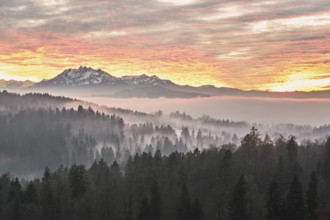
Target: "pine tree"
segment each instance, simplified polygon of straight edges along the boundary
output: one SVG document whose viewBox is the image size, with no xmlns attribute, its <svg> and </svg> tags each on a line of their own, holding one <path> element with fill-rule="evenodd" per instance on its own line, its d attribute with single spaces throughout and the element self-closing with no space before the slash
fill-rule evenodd
<svg viewBox="0 0 330 220">
<path fill-rule="evenodd" d="M 82 165 L 73 165 L 70 170 L 69 173 L 69 179 L 73 198 L 77 198 L 83 195 L 87 189 L 87 173 L 85 167 Z"/>
<path fill-rule="evenodd" d="M 189 193 L 185 184 L 183 184 L 181 192 L 178 203 L 177 204 L 175 220 L 190 220 L 192 215 L 191 210 L 192 212 L 190 197 Z"/>
<path fill-rule="evenodd" d="M 323 166 L 322 173 L 324 177 L 329 179 L 330 177 L 330 135 L 327 139 L 327 140 L 325 144 L 325 151 L 324 162 Z"/>
<path fill-rule="evenodd" d="M 130 189 L 128 195 L 128 196 L 125 209 L 125 220 L 133 220 L 132 211 L 132 195 L 130 191 Z"/>
<path fill-rule="evenodd" d="M 30 182 L 27 186 L 27 187 L 23 195 L 23 202 L 27 204 L 34 203 L 38 202 L 37 201 L 37 193 L 36 188 L 33 182 Z"/>
<path fill-rule="evenodd" d="M 150 208 L 150 219 L 153 220 L 161 220 L 161 196 L 159 190 L 158 184 L 157 181 L 154 185 L 154 186 L 151 193 Z"/>
<path fill-rule="evenodd" d="M 229 211 L 229 216 L 231 220 L 246 220 L 248 219 L 247 210 L 247 201 L 246 197 L 247 191 L 247 185 L 245 179 L 243 175 L 241 175 L 239 180 L 235 186 L 233 191 L 232 198 L 230 202 Z"/>
<path fill-rule="evenodd" d="M 296 141 L 296 137 L 295 136 L 291 136 L 289 140 L 288 139 L 287 148 L 289 160 L 290 163 L 294 163 L 297 159 L 298 149 L 297 150 L 298 146 L 298 145 Z"/>
<path fill-rule="evenodd" d="M 287 212 L 287 219 L 294 220 L 303 220 L 304 218 L 304 203 L 303 190 L 302 186 L 297 177 L 295 175 L 290 185 L 289 191 L 287 195 L 287 200 L 286 204 Z"/>
<path fill-rule="evenodd" d="M 149 200 L 145 197 L 143 197 L 140 203 L 139 212 L 138 217 L 137 215 L 137 220 L 148 220 L 152 219 L 150 217 L 150 213 Z"/>
<path fill-rule="evenodd" d="M 50 182 L 50 174 L 48 169 L 46 169 L 44 175 L 43 180 L 41 185 L 40 196 L 40 203 L 42 208 L 43 216 L 44 219 L 48 219 L 50 220 L 54 219 L 55 207 L 55 198 Z"/>
<path fill-rule="evenodd" d="M 317 187 L 318 183 L 317 182 L 316 174 L 317 173 L 313 172 L 309 183 L 309 187 L 306 193 L 307 211 L 307 220 L 317 220 L 318 218 L 316 211 L 317 210 L 319 206 L 318 201 L 318 192 Z"/>
<path fill-rule="evenodd" d="M 283 219 L 283 208 L 284 203 L 281 192 L 279 184 L 278 185 L 277 181 L 273 180 L 270 185 L 269 187 L 268 194 L 268 198 L 266 206 L 267 212 L 267 219 L 272 220 L 279 220 Z"/>
<path fill-rule="evenodd" d="M 202 220 L 203 216 L 203 214 L 201 206 L 197 197 L 194 201 L 192 208 L 192 220 Z"/>
</svg>

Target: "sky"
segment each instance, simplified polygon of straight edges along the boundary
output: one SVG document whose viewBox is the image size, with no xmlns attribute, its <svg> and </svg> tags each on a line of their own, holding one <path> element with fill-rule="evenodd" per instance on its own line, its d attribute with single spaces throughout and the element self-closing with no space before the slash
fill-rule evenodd
<svg viewBox="0 0 330 220">
<path fill-rule="evenodd" d="M 54 77 L 65 69 L 86 66 L 104 70 L 115 76 L 148 74 L 171 80 L 179 84 L 187 84 L 195 86 L 210 84 L 220 87 L 231 87 L 249 90 L 291 91 L 298 90 L 306 91 L 330 89 L 330 0 L 180 0 L 92 0 L 0 0 L 0 79 L 31 80 L 36 81 Z"/>
</svg>

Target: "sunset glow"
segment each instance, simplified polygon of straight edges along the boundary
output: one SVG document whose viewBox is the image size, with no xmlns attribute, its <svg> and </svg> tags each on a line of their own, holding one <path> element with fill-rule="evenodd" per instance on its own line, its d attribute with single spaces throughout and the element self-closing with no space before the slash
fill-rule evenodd
<svg viewBox="0 0 330 220">
<path fill-rule="evenodd" d="M 0 79 L 31 80 L 35 81 L 52 78 L 67 68 L 76 68 L 82 65 L 104 70 L 115 76 L 147 74 L 174 81 L 179 84 L 187 84 L 196 86 L 208 84 L 250 90 L 292 91 L 299 90 L 306 91 L 330 89 L 330 2 L 326 0 L 306 1 L 296 0 L 266 1 L 254 0 L 247 3 L 237 1 L 185 0 L 181 1 L 163 0 L 134 1 L 130 0 L 112 1 L 40 0 L 0 1 Z"/>
</svg>

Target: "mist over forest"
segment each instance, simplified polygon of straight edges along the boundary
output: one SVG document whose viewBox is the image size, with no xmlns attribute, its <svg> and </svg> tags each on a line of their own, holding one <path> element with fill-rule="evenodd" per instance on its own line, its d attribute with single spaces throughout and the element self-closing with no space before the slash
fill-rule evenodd
<svg viewBox="0 0 330 220">
<path fill-rule="evenodd" d="M 330 197 L 330 153 L 330 125 L 326 124 L 319 126 L 278 123 L 266 124 L 215 118 L 208 115 L 193 116 L 181 111 L 166 113 L 160 110 L 149 113 L 120 108 L 109 107 L 75 99 L 44 94 L 32 93 L 22 95 L 3 91 L 0 95 L 0 163 L 0 192 L 2 196 L 0 206 L 1 219 L 174 219 L 178 220 L 191 219 L 301 219 L 311 215 L 321 219 L 329 213 Z"/>
<path fill-rule="evenodd" d="M 262 138 L 269 137 L 273 140 L 295 136 L 297 142 L 303 144 L 316 141 L 323 143 L 330 132 L 330 125 L 317 126 L 286 124 L 258 124 L 241 121 L 231 121 L 227 119 L 217 119 L 207 115 L 194 117 L 184 112 L 177 111 L 166 114 L 159 110 L 153 113 L 146 113 L 117 108 L 112 108 L 65 97 L 56 97 L 46 94 L 32 94 L 20 95 L 3 91 L 0 96 L 1 112 L 2 159 L 1 172 L 9 172 L 27 177 L 41 174 L 45 166 L 55 169 L 61 165 L 83 164 L 89 166 L 96 160 L 103 158 L 108 164 L 112 164 L 115 160 L 120 164 L 125 164 L 130 156 L 145 152 L 153 154 L 158 150 L 164 155 L 169 155 L 174 152 L 185 153 L 194 151 L 196 148 L 200 150 L 214 148 L 220 149 L 225 146 L 235 150 L 239 147 L 242 138 L 248 133 L 252 126 L 258 129 Z"/>
<path fill-rule="evenodd" d="M 95 0 L 0 0 L 0 220 L 330 220 L 330 0 Z"/>
</svg>

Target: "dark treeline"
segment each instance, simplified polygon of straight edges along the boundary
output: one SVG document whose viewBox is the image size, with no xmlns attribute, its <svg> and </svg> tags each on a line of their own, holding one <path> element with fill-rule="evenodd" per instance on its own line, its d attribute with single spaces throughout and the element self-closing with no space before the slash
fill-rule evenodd
<svg viewBox="0 0 330 220">
<path fill-rule="evenodd" d="M 36 108 L 37 107 L 58 106 L 63 105 L 70 102 L 76 101 L 77 100 L 61 96 L 53 96 L 49 94 L 45 93 L 44 94 L 36 93 L 29 93 L 22 95 L 16 93 L 12 93 L 8 92 L 5 90 L 2 91 L 0 91 L 0 107 L 6 107 L 6 110 L 13 111 L 11 112 L 16 111 L 24 107 L 32 107 Z"/>
<path fill-rule="evenodd" d="M 167 116 L 158 111 L 152 115 L 126 110 L 118 109 L 110 114 L 76 104 L 71 108 L 66 106 L 74 100 L 42 94 L 30 94 L 23 96 L 2 91 L 0 95 L 0 173 L 4 173 L 0 178 L 0 219 L 10 220 L 37 219 L 78 219 L 159 220 L 281 220 L 318 220 L 329 219 L 330 205 L 330 151 L 329 124 L 314 129 L 308 126 L 276 125 L 270 128 L 272 138 L 267 134 L 262 136 L 254 126 L 245 136 L 247 123 L 216 119 L 206 116 L 196 119 L 184 113 L 176 112 Z M 300 139 L 287 135 L 292 131 L 298 131 Z M 325 138 L 311 141 L 312 137 L 321 137 Z M 244 133 L 236 136 L 237 130 Z"/>
<path fill-rule="evenodd" d="M 21 175 L 35 172 L 39 172 L 46 166 L 53 168 L 57 167 L 61 164 L 65 165 L 78 164 L 90 164 L 96 159 L 101 157 L 108 158 L 106 155 L 100 155 L 96 148 L 97 143 L 95 138 L 102 137 L 117 147 L 123 137 L 124 120 L 120 117 L 113 115 L 106 115 L 103 113 L 95 112 L 90 108 L 84 109 L 80 105 L 77 110 L 63 108 L 62 110 L 56 109 L 21 109 L 17 113 L 0 115 L 0 143 L 1 171 L 4 172 L 10 171 Z M 107 150 L 103 149 L 101 153 Z"/>
<path fill-rule="evenodd" d="M 155 124 L 147 122 L 143 123 L 127 123 L 120 117 L 114 114 L 110 115 L 98 111 L 94 111 L 91 107 L 85 109 L 80 105 L 77 109 L 71 108 L 31 108 L 25 107 L 12 112 L 4 111 L 0 111 L 0 155 L 1 161 L 0 172 L 10 172 L 16 175 L 28 177 L 31 176 L 40 175 L 45 166 L 49 166 L 52 170 L 62 164 L 65 166 L 70 166 L 74 164 L 83 164 L 89 167 L 93 161 L 103 158 L 108 164 L 112 164 L 116 159 L 119 164 L 125 164 L 130 155 L 139 154 L 143 152 L 149 152 L 153 154 L 158 150 L 163 154 L 168 155 L 174 152 L 186 153 L 194 149 L 199 145 L 199 148 L 211 146 L 221 147 L 222 143 L 230 141 L 238 142 L 238 138 L 236 135 L 232 136 L 228 133 L 222 132 L 220 136 L 215 135 L 200 129 L 196 131 L 183 126 L 178 130 L 168 124 Z"/>
<path fill-rule="evenodd" d="M 184 153 L 173 152 L 167 156 L 162 156 L 159 150 L 154 153 L 143 153 L 130 156 L 125 165 L 120 165 L 115 161 L 109 166 L 102 158 L 92 163 L 88 169 L 83 165 L 60 166 L 57 170 L 50 171 L 47 167 L 42 177 L 28 181 L 10 177 L 7 173 L 0 177 L 0 207 L 1 219 L 9 220 L 14 219 L 45 219 L 49 220 L 62 219 L 82 219 L 155 220 L 203 220 L 248 220 L 252 219 L 287 220 L 304 220 L 329 219 L 330 191 L 330 137 L 325 143 L 313 142 L 306 142 L 302 145 L 298 145 L 294 137 L 287 138 L 281 137 L 273 141 L 267 136 L 262 139 L 256 129 L 252 128 L 250 133 L 243 137 L 239 149 L 233 150 L 231 146 L 224 146 L 220 149 L 212 148 L 202 151 L 196 149 L 192 152 Z"/>
</svg>

